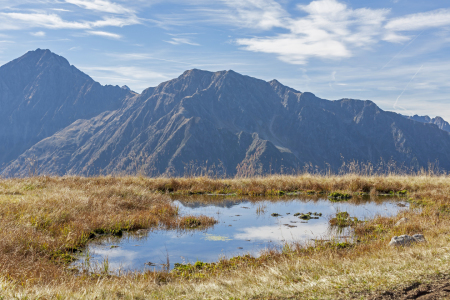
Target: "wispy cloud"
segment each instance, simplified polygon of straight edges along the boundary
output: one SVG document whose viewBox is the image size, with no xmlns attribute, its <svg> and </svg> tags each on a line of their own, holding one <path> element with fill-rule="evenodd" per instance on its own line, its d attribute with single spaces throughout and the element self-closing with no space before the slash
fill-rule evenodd
<svg viewBox="0 0 450 300">
<path fill-rule="evenodd" d="M 121 35 L 109 32 L 101 31 L 85 31 L 90 35 L 94 35 L 108 38 L 117 39 L 121 39 L 122 37 Z"/>
<path fill-rule="evenodd" d="M 71 10 L 64 9 L 60 8 L 52 8 L 51 10 L 55 11 L 64 12 L 71 12 Z"/>
<path fill-rule="evenodd" d="M 437 28 L 441 29 L 442 27 L 450 25 L 450 9 L 440 9 L 432 11 L 421 13 L 412 14 L 392 19 L 385 26 L 387 33 L 383 40 L 391 42 L 402 42 L 407 41 L 411 39 L 411 37 L 398 32 L 406 32 L 411 31 L 426 30 L 432 28 Z"/>
<path fill-rule="evenodd" d="M 32 35 L 36 37 L 45 37 L 46 35 L 46 33 L 42 31 L 37 31 L 39 32 L 35 32 L 29 33 Z"/>
<path fill-rule="evenodd" d="M 184 44 L 195 46 L 200 46 L 200 44 L 190 41 L 191 40 L 187 38 L 183 38 L 175 37 L 170 40 L 165 42 L 175 45 L 179 45 Z"/>
<path fill-rule="evenodd" d="M 71 51 L 77 51 L 82 50 L 82 47 L 78 46 L 74 47 L 72 47 L 68 50 Z"/>
<path fill-rule="evenodd" d="M 14 23 L 17 29 L 21 29 L 25 27 L 35 27 L 55 29 L 87 29 L 91 28 L 90 22 L 75 22 L 65 21 L 60 17 L 56 14 L 27 13 L 0 13 L 0 17 L 5 20 Z"/>
<path fill-rule="evenodd" d="M 125 18 L 117 17 L 104 17 L 103 19 L 95 21 L 66 21 L 56 14 L 30 13 L 17 13 L 0 13 L 0 22 L 8 24 L 14 24 L 9 26 L 7 25 L 0 29 L 12 29 L 37 28 L 60 29 L 89 29 L 109 26 L 120 27 L 137 24 L 141 22 L 135 17 L 129 17 Z"/>
<path fill-rule="evenodd" d="M 265 30 L 269 30 L 275 27 L 285 27 L 285 23 L 289 21 L 289 15 L 278 2 L 271 0 L 226 0 L 225 2 L 227 6 L 231 8 L 230 11 L 225 12 L 222 16 L 229 19 L 233 23 L 238 26 L 261 29 Z"/>
<path fill-rule="evenodd" d="M 69 3 L 86 9 L 91 10 L 102 12 L 112 13 L 117 14 L 133 14 L 136 12 L 135 11 L 129 8 L 127 8 L 119 4 L 115 3 L 105 0 L 65 0 L 66 3 Z"/>
<path fill-rule="evenodd" d="M 450 25 L 450 9 L 440 9 L 432 11 L 423 13 L 412 14 L 390 20 L 386 25 L 385 28 L 392 31 L 406 31 L 421 30 L 431 28 L 436 28 Z"/>
</svg>

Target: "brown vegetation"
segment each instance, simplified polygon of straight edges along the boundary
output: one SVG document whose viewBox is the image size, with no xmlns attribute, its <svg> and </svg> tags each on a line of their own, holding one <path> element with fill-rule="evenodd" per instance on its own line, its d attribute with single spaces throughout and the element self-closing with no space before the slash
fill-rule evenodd
<svg viewBox="0 0 450 300">
<path fill-rule="evenodd" d="M 326 299 L 367 297 L 375 292 L 394 288 L 398 285 L 419 281 L 431 275 L 449 274 L 450 242 L 450 176 L 377 176 L 367 177 L 354 175 L 336 176 L 296 176 L 277 176 L 241 179 L 179 178 L 79 178 L 74 177 L 54 178 L 43 177 L 0 181 L 0 295 L 6 298 L 19 297 L 54 299 L 63 298 L 123 298 L 128 299 L 161 298 L 218 298 L 252 299 L 261 298 L 282 299 L 288 297 Z M 184 194 L 233 193 L 244 195 L 264 195 L 306 191 L 325 192 L 340 191 L 354 194 L 365 193 L 373 196 L 378 193 L 407 191 L 412 208 L 393 218 L 379 217 L 367 222 L 352 223 L 356 236 L 355 243 L 337 241 L 319 242 L 315 245 L 286 245 L 282 251 L 270 251 L 256 259 L 247 256 L 222 260 L 214 264 L 201 264 L 171 272 L 128 274 L 119 277 L 106 273 L 75 275 L 66 268 L 71 252 L 81 248 L 96 231 L 119 235 L 121 231 L 160 226 L 176 227 L 185 229 L 202 224 L 212 224 L 214 220 L 186 216 L 180 218 L 176 207 L 171 204 L 167 192 Z M 386 246 L 393 235 L 423 233 L 429 242 L 407 248 L 394 249 Z M 398 226 L 394 224 L 403 216 L 410 220 Z"/>
<path fill-rule="evenodd" d="M 160 226 L 183 229 L 194 227 L 188 220 L 195 223 L 195 227 L 203 225 L 208 226 L 214 224 L 215 220 L 204 216 L 196 217 L 178 217 L 178 209 L 170 200 L 168 196 L 154 193 L 134 179 L 99 178 L 97 179 L 40 177 L 36 178 L 5 180 L 0 181 L 0 272 L 8 278 L 20 282 L 47 282 L 60 279 L 64 274 L 64 266 L 74 258 L 72 254 L 82 249 L 88 241 L 100 234 L 122 235 L 123 231 L 129 231 Z"/>
</svg>

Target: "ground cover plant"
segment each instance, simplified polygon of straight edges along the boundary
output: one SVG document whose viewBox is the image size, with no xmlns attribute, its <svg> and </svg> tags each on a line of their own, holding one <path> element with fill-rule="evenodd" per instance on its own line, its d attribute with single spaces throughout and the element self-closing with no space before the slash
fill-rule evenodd
<svg viewBox="0 0 450 300">
<path fill-rule="evenodd" d="M 88 178 L 68 177 L 41 177 L 18 179 L 5 179 L 0 181 L 0 297 L 24 299 L 94 299 L 112 299 L 283 299 L 291 297 L 318 299 L 362 299 L 382 294 L 398 286 L 438 280 L 450 274 L 450 177 L 432 174 L 372 176 L 349 175 L 327 176 L 305 174 L 297 176 L 273 176 L 253 178 L 215 179 L 204 177 L 179 178 L 111 177 Z M 89 240 L 100 234 L 120 235 L 123 231 L 162 226 L 187 230 L 194 227 L 214 225 L 214 219 L 179 216 L 177 208 L 170 201 L 170 194 L 234 194 L 247 197 L 256 202 L 260 199 L 292 193 L 325 197 L 334 192 L 352 195 L 351 201 L 359 201 L 360 194 L 373 197 L 379 194 L 397 194 L 402 201 L 408 200 L 412 208 L 392 218 L 377 217 L 367 222 L 349 222 L 355 233 L 354 242 L 332 241 L 319 241 L 314 245 L 286 244 L 281 251 L 268 251 L 257 258 L 247 256 L 224 258 L 209 264 L 201 262 L 191 265 L 180 265 L 172 271 L 129 273 L 118 276 L 104 268 L 92 273 L 75 272 L 68 267 L 74 253 L 83 247 Z M 428 243 L 397 248 L 386 245 L 394 235 L 423 233 Z M 401 217 L 409 220 L 397 225 Z M 342 213 L 341 220 L 349 219 Z"/>
</svg>

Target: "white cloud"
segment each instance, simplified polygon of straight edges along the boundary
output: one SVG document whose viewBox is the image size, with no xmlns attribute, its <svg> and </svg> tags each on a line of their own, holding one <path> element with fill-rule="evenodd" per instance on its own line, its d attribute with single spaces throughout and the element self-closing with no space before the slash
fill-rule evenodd
<svg viewBox="0 0 450 300">
<path fill-rule="evenodd" d="M 267 30 L 277 27 L 284 27 L 283 21 L 288 19 L 288 13 L 284 10 L 280 4 L 272 0 L 226 0 L 226 5 L 232 8 L 232 11 L 226 13 L 232 22 L 236 25 L 245 27 L 256 28 Z"/>
<path fill-rule="evenodd" d="M 290 32 L 269 37 L 261 37 L 238 39 L 237 44 L 243 46 L 245 50 L 256 52 L 271 53 L 275 54 L 283 61 L 294 64 L 305 64 L 311 57 L 328 58 L 344 58 L 353 56 L 351 49 L 355 47 L 367 47 L 378 41 L 377 37 L 381 34 L 382 25 L 389 11 L 385 9 L 349 9 L 346 5 L 334 0 L 316 0 L 307 5 L 298 5 L 298 9 L 307 13 L 307 17 L 297 18 L 290 17 L 279 9 L 274 9 L 275 13 L 268 12 L 271 17 L 270 22 L 266 23 L 259 21 L 255 23 L 257 27 L 264 28 L 278 27 L 286 29 Z M 265 13 L 260 13 L 258 17 L 252 19 L 264 19 Z M 270 1 L 273 6 L 262 6 L 266 8 L 277 7 L 274 1 Z M 246 3 L 260 3 L 256 0 L 247 0 Z M 265 27 L 259 24 L 266 24 Z"/>
<path fill-rule="evenodd" d="M 15 29 L 17 30 L 25 28 L 31 28 L 35 27 L 39 28 L 60 29 L 88 29 L 111 26 L 120 27 L 137 24 L 141 23 L 136 17 L 132 16 L 125 18 L 106 17 L 100 20 L 89 22 L 91 21 L 67 21 L 62 19 L 59 15 L 55 14 L 31 13 L 0 13 L 0 21 L 4 24 L 14 24 L 12 25 L 6 25 L 1 29 Z"/>
<path fill-rule="evenodd" d="M 35 13 L 31 14 L 23 13 L 0 13 L 0 16 L 6 19 L 11 21 L 9 22 L 15 22 L 15 26 L 19 29 L 26 27 L 37 27 L 55 29 L 88 29 L 92 26 L 87 22 L 73 22 L 65 21 L 55 14 L 47 14 Z"/>
<path fill-rule="evenodd" d="M 115 39 L 121 39 L 122 37 L 121 35 L 113 33 L 102 31 L 88 31 L 86 32 L 90 35 L 93 35 L 105 37 Z"/>
<path fill-rule="evenodd" d="M 99 20 L 94 22 L 90 22 L 91 27 L 104 27 L 108 26 L 121 27 L 139 24 L 141 23 L 138 18 L 134 16 L 131 16 L 127 18 L 121 18 L 107 17 L 102 20 Z"/>
<path fill-rule="evenodd" d="M 394 31 L 405 31 L 422 30 L 430 28 L 438 28 L 442 26 L 446 26 L 450 25 L 450 9 L 440 9 L 432 11 L 423 13 L 412 14 L 390 20 L 385 27 L 387 30 Z"/>
<path fill-rule="evenodd" d="M 42 31 L 38 31 L 38 32 L 29 33 L 32 35 L 38 37 L 45 37 L 46 35 L 46 33 Z"/>
<path fill-rule="evenodd" d="M 195 46 L 201 46 L 197 43 L 195 43 L 186 38 L 181 38 L 175 37 L 168 41 L 164 41 L 166 42 L 174 45 L 178 45 L 185 44 Z"/>
<path fill-rule="evenodd" d="M 74 4 L 74 5 L 90 10 L 118 14 L 135 14 L 134 10 L 127 8 L 119 4 L 111 2 L 104 0 L 65 0 L 66 3 Z"/>
<path fill-rule="evenodd" d="M 407 41 L 410 40 L 410 37 L 402 35 L 400 35 L 394 32 L 387 32 L 382 39 L 385 41 L 393 43 L 402 43 Z"/>
<path fill-rule="evenodd" d="M 54 9 L 50 9 L 54 11 L 65 12 L 71 12 L 71 10 L 64 9 L 58 8 L 52 8 Z"/>
</svg>

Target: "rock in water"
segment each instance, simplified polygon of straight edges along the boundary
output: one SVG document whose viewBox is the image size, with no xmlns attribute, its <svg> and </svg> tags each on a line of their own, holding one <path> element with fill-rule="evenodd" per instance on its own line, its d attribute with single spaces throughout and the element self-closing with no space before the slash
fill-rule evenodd
<svg viewBox="0 0 450 300">
<path fill-rule="evenodd" d="M 390 240 L 389 246 L 410 246 L 415 243 L 427 242 L 426 241 L 426 240 L 422 234 L 416 234 L 412 236 L 407 235 L 395 236 Z"/>
</svg>

